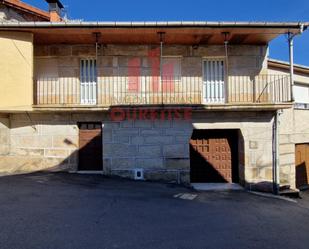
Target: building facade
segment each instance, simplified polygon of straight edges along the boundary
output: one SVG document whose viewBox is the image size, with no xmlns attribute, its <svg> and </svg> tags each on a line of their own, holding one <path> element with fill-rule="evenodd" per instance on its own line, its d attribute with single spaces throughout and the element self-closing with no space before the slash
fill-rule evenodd
<svg viewBox="0 0 309 249">
<path fill-rule="evenodd" d="M 308 26 L 297 23 L 205 23 L 162 23 L 36 23 L 0 24 L 0 46 L 4 48 L 0 51 L 1 91 L 0 105 L 1 123 L 0 174 L 24 173 L 45 170 L 77 172 L 101 172 L 107 175 L 115 175 L 134 179 L 161 180 L 182 183 L 205 182 L 232 182 L 241 184 L 250 188 L 258 183 L 280 181 L 281 185 L 295 186 L 295 139 L 303 133 L 294 126 L 290 130 L 290 115 L 301 115 L 293 108 L 291 76 L 278 67 L 270 69 L 268 58 L 268 43 L 279 34 L 293 33 L 300 34 Z M 283 110 L 280 127 L 276 126 L 279 110 Z"/>
<path fill-rule="evenodd" d="M 294 106 L 290 109 L 283 110 L 280 114 L 280 127 L 279 125 L 280 133 L 279 141 L 281 176 L 281 181 L 293 184 L 294 183 L 296 187 L 301 189 L 309 185 L 309 152 L 308 148 L 309 144 L 309 111 L 309 68 L 301 65 L 295 65 L 294 68 Z M 289 73 L 290 64 L 281 61 L 273 60 L 269 60 L 268 63 L 269 72 L 272 74 L 284 74 L 288 75 Z"/>
</svg>

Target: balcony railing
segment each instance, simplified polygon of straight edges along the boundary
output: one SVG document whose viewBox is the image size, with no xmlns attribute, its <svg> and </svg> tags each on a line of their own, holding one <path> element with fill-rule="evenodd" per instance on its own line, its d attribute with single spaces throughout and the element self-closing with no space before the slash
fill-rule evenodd
<svg viewBox="0 0 309 249">
<path fill-rule="evenodd" d="M 221 82 L 214 80 L 203 81 L 202 77 L 180 76 L 163 77 L 161 81 L 160 76 L 149 76 L 127 77 L 120 76 L 100 77 L 85 80 L 75 77 L 40 77 L 35 80 L 35 89 L 34 104 L 41 106 L 89 106 L 87 105 L 102 106 L 141 105 L 199 105 L 222 104 L 248 104 L 267 103 L 271 104 L 291 102 L 291 93 L 289 76 L 283 75 L 260 75 L 255 77 L 241 76 L 230 76 L 227 82 Z"/>
</svg>

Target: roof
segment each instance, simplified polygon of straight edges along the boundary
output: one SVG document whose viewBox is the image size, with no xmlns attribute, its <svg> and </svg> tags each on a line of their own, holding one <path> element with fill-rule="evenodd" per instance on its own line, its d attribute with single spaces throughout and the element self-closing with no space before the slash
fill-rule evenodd
<svg viewBox="0 0 309 249">
<path fill-rule="evenodd" d="M 89 44 L 95 41 L 94 33 L 100 33 L 100 43 L 121 43 L 144 44 L 158 44 L 158 32 L 164 32 L 164 43 L 169 44 L 223 44 L 225 38 L 223 34 L 227 32 L 230 44 L 267 44 L 273 39 L 282 34 L 290 32 L 299 34 L 308 27 L 309 23 L 295 22 L 217 22 L 195 21 L 143 22 L 59 22 L 55 23 L 47 22 L 30 22 L 8 23 L 0 23 L 0 30 L 28 31 L 34 33 L 35 42 L 45 44 L 63 43 L 80 44 Z"/>
<path fill-rule="evenodd" d="M 271 59 L 268 59 L 268 67 L 274 69 L 280 69 L 285 71 L 289 71 L 290 69 L 290 64 L 289 62 L 273 59 L 269 58 Z M 309 66 L 302 65 L 296 64 L 294 64 L 294 70 L 297 74 L 298 73 L 309 75 Z"/>
<path fill-rule="evenodd" d="M 49 12 L 42 10 L 31 5 L 25 3 L 19 0 L 0 0 L 0 3 L 23 12 L 33 15 L 40 18 L 44 21 L 48 21 L 50 20 L 50 16 Z"/>
</svg>

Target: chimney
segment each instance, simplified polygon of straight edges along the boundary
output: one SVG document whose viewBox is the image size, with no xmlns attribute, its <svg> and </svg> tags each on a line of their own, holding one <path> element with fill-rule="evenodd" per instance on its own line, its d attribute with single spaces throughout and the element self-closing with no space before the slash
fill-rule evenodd
<svg viewBox="0 0 309 249">
<path fill-rule="evenodd" d="M 61 15 L 61 11 L 64 7 L 60 1 L 61 0 L 46 0 L 46 1 L 49 5 L 50 18 L 50 22 L 61 22 L 62 20 Z"/>
</svg>

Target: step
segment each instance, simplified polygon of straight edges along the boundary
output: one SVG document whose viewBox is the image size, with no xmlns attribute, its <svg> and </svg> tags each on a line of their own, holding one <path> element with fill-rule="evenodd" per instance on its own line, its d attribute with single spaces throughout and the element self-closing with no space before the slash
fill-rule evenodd
<svg viewBox="0 0 309 249">
<path fill-rule="evenodd" d="M 280 190 L 279 193 L 280 196 L 284 196 L 294 198 L 301 198 L 300 193 L 301 192 L 297 189 L 283 189 L 285 190 Z"/>
</svg>

